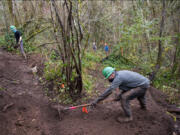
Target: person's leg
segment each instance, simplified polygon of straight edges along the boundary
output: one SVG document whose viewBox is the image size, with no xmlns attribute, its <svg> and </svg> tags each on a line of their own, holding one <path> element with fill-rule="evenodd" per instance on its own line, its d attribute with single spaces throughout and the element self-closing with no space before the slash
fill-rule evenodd
<svg viewBox="0 0 180 135">
<path fill-rule="evenodd" d="M 144 89 L 145 93 L 141 96 L 140 96 L 137 98 L 140 104 L 141 108 L 142 109 L 146 110 L 147 109 L 146 106 L 146 95 L 145 97 L 147 89 L 145 87 Z"/>
<path fill-rule="evenodd" d="M 129 102 L 131 102 L 127 99 L 128 98 L 123 95 L 121 99 L 121 104 L 126 116 L 129 117 L 133 116 L 132 115 L 132 112 L 131 111 Z"/>
<path fill-rule="evenodd" d="M 21 52 L 25 59 L 26 59 L 26 55 L 24 51 L 23 45 L 23 41 L 21 39 L 20 44 L 20 48 Z"/>
<path fill-rule="evenodd" d="M 132 114 L 129 102 L 131 102 L 129 101 L 135 98 L 143 96 L 145 92 L 146 91 L 139 87 L 136 88 L 132 89 L 128 91 L 123 94 L 122 93 L 121 104 L 127 118 L 123 119 L 122 118 L 118 118 L 118 121 L 121 122 L 127 122 L 133 120 Z"/>
</svg>

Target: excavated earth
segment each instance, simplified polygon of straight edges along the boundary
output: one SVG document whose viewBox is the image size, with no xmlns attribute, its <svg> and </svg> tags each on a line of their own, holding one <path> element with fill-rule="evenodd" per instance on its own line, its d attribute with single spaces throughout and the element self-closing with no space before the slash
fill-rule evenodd
<svg viewBox="0 0 180 135">
<path fill-rule="evenodd" d="M 156 103 L 149 91 L 147 94 L 147 102 L 148 110 L 146 111 L 141 110 L 137 101 L 138 100 L 133 100 L 131 103 L 133 113 L 134 121 L 127 123 L 118 123 L 115 119 L 119 116 L 124 116 L 121 106 L 119 102 L 113 103 L 99 104 L 95 109 L 87 108 L 89 114 L 83 113 L 81 109 L 77 109 L 64 113 L 60 113 L 62 120 L 59 119 L 59 112 L 51 107 L 51 102 L 44 92 L 42 84 L 38 81 L 38 77 L 35 75 L 33 75 L 30 69 L 35 65 L 41 64 L 41 58 L 38 54 L 30 56 L 28 62 L 21 57 L 17 55 L 13 54 L 0 50 L 0 135 L 173 135 L 173 124 L 172 117 L 166 113 L 166 108 Z M 94 77 L 99 78 L 97 82 L 96 87 L 93 91 L 98 91 L 100 93 L 105 89 L 104 85 L 104 81 L 101 75 L 94 70 Z M 164 96 L 162 95 L 153 88 L 148 89 L 153 92 L 159 100 L 163 100 Z"/>
</svg>

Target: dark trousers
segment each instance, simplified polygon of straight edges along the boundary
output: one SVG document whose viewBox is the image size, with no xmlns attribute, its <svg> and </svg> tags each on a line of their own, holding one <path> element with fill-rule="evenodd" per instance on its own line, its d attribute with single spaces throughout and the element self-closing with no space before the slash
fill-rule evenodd
<svg viewBox="0 0 180 135">
<path fill-rule="evenodd" d="M 121 104 L 124 111 L 127 117 L 133 116 L 132 115 L 132 114 L 129 102 L 135 98 L 137 98 L 141 106 L 141 108 L 146 108 L 146 100 L 145 96 L 147 89 L 148 88 L 144 88 L 139 87 L 135 88 L 134 88 L 128 91 L 123 93 L 121 97 Z"/>
</svg>

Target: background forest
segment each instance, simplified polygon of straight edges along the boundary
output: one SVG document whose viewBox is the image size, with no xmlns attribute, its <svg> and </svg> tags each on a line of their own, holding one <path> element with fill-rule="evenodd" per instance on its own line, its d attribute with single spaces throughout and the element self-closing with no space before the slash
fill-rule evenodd
<svg viewBox="0 0 180 135">
<path fill-rule="evenodd" d="M 13 33 L 10 31 L 9 26 L 14 24 L 23 35 L 23 40 L 26 53 L 30 55 L 33 53 L 41 53 L 45 60 L 44 69 L 42 76 L 42 84 L 45 80 L 54 84 L 53 88 L 58 96 L 58 100 L 62 100 L 68 103 L 77 98 L 84 92 L 91 94 L 96 80 L 94 76 L 89 73 L 93 70 L 100 72 L 106 66 L 110 66 L 114 67 L 118 70 L 124 69 L 133 70 L 143 74 L 151 79 L 153 86 L 163 91 L 169 95 L 168 101 L 172 103 L 177 103 L 180 86 L 180 0 L 96 0 L 63 0 L 59 1 L 53 0 L 31 0 L 27 1 L 19 0 L 0 0 L 0 46 L 13 53 L 20 53 L 12 47 L 15 42 Z M 105 41 L 109 45 L 110 51 L 107 58 L 104 50 L 104 45 Z M 97 51 L 92 50 L 94 41 L 97 46 Z"/>
</svg>

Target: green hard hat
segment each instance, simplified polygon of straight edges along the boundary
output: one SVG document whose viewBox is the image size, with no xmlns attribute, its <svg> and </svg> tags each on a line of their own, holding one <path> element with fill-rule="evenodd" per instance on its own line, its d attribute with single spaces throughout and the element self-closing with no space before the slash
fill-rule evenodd
<svg viewBox="0 0 180 135">
<path fill-rule="evenodd" d="M 111 67 L 107 67 L 103 69 L 102 73 L 106 79 L 109 78 L 109 77 L 115 70 L 116 69 Z"/>
</svg>

